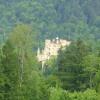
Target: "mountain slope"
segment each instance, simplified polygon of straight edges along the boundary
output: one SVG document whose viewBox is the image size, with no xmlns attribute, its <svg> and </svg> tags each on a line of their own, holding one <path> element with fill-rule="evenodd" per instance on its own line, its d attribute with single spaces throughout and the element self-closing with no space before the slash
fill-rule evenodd
<svg viewBox="0 0 100 100">
<path fill-rule="evenodd" d="M 36 29 L 40 31 L 39 39 L 49 38 L 54 38 L 52 37 L 58 36 L 64 38 L 72 39 L 76 39 L 80 37 L 83 38 L 89 37 L 99 39 L 100 37 L 99 33 L 100 31 L 99 26 L 100 28 L 100 10 L 99 12 L 100 4 L 100 0 L 16 0 L 0 0 L 0 27 L 7 31 L 7 32 L 11 31 L 14 26 L 19 23 L 29 24 L 36 28 Z"/>
</svg>

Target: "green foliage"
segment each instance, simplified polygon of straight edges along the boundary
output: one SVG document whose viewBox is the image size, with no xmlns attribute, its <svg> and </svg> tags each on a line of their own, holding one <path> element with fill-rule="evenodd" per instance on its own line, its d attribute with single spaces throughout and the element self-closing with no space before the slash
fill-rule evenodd
<svg viewBox="0 0 100 100">
<path fill-rule="evenodd" d="M 94 80 L 93 83 L 94 81 L 96 92 L 97 90 L 100 94 L 100 76 L 99 78 L 100 74 L 100 70 L 99 69 L 96 73 L 95 78 L 94 76 Z"/>
<path fill-rule="evenodd" d="M 41 0 L 43 1 L 37 0 L 16 0 L 18 1 L 12 0 L 1 0 L 0 3 L 0 22 L 1 28 L 2 28 L 8 32 L 12 30 L 12 29 L 15 25 L 20 23 L 32 25 L 30 26 L 35 27 L 35 29 L 40 31 L 39 34 L 38 41 L 45 38 L 52 38 L 58 35 L 59 36 L 63 38 L 71 39 L 73 40 L 78 38 L 76 37 L 87 38 L 91 39 L 91 37 L 93 37 L 97 39 L 99 39 L 100 37 L 99 33 L 93 31 L 95 30 L 99 30 L 100 33 L 99 27 L 100 13 L 99 14 L 100 1 L 98 0 L 92 1 L 94 0 L 81 1 L 83 0 L 76 0 L 78 1 L 71 0 L 65 1 L 67 0 Z M 4 29 L 5 28 L 7 29 Z"/>
<path fill-rule="evenodd" d="M 70 96 L 71 100 L 99 100 L 98 96 L 99 98 L 99 94 L 97 94 L 95 90 L 89 90 L 91 89 L 87 90 L 84 92 L 78 92 L 80 93 L 75 92 L 70 94 Z"/>
<path fill-rule="evenodd" d="M 58 88 L 50 88 L 50 96 L 49 100 L 61 100 L 61 99 L 62 95 L 62 89 Z M 64 99 L 62 99 L 62 100 L 66 100 Z"/>
<path fill-rule="evenodd" d="M 51 57 L 50 59 L 46 61 L 45 66 L 45 73 L 44 74 L 48 76 L 48 75 L 53 74 L 56 70 L 56 61 L 57 57 Z"/>
<path fill-rule="evenodd" d="M 31 38 L 33 37 L 26 35 L 31 31 L 24 25 L 21 26 L 16 28 L 15 29 L 15 30 L 12 34 L 13 38 L 11 36 L 9 39 L 2 48 L 1 50 L 3 54 L 0 57 L 1 58 L 0 63 L 1 64 L 0 67 L 1 71 L 0 72 L 0 92 L 0 100 L 40 100 L 40 98 L 43 100 L 47 100 L 48 95 L 47 88 L 47 87 L 43 78 L 42 79 L 42 75 L 39 74 L 38 65 L 36 58 L 36 56 L 33 52 L 32 49 L 32 45 L 28 45 L 32 43 Z M 16 30 L 17 28 L 19 30 Z M 20 36 L 19 34 L 20 32 Z"/>
<path fill-rule="evenodd" d="M 99 96 L 100 90 L 100 45 L 99 47 L 100 41 L 100 0 L 0 0 L 0 42 L 1 46 L 0 51 L 0 100 L 100 100 L 100 94 Z M 71 46 L 67 47 L 65 51 L 60 50 L 57 59 L 53 58 L 46 62 L 45 67 L 47 67 L 44 74 L 41 73 L 39 69 L 40 66 L 36 58 L 36 53 L 34 52 L 37 48 L 37 46 L 43 47 L 43 40 L 46 38 L 53 38 L 57 36 L 67 39 L 72 41 Z M 84 40 L 80 41 L 79 39 Z"/>
<path fill-rule="evenodd" d="M 100 70 L 100 57 L 97 56 L 93 54 L 89 55 L 88 54 L 85 58 L 84 56 L 83 64 L 85 67 L 84 71 L 85 70 L 88 74 L 86 75 L 89 76 L 90 80 L 89 78 L 89 84 L 90 88 L 92 88 L 96 86 L 94 83 L 96 83 L 94 81 L 97 75 Z"/>
<path fill-rule="evenodd" d="M 31 43 L 31 37 L 27 37 L 27 33 L 30 32 L 26 26 L 25 31 L 23 30 L 24 26 L 18 28 L 19 32 L 18 31 L 13 32 L 11 36 L 15 37 L 14 41 L 12 37 L 9 38 L 9 39 L 2 48 L 0 54 L 0 99 L 3 100 L 7 99 L 8 100 L 99 100 L 99 96 L 100 82 L 100 77 L 99 79 L 100 73 L 100 60 L 99 53 L 95 53 L 99 55 L 90 54 L 92 53 L 90 47 L 84 43 L 85 42 L 79 40 L 73 43 L 63 51 L 63 50 L 59 51 L 59 54 L 57 60 L 53 58 L 45 64 L 48 64 L 48 70 L 49 68 L 52 72 L 42 75 L 40 71 L 39 70 L 39 65 L 36 59 L 36 57 L 35 53 L 33 53 L 31 45 L 27 45 Z M 20 33 L 21 37 L 19 39 L 18 33 Z M 91 88 L 92 89 L 87 89 L 87 88 Z M 69 91 L 73 91 L 74 92 L 69 92 Z M 76 90 L 77 92 L 74 91 Z"/>
<path fill-rule="evenodd" d="M 86 76 L 87 76 L 85 72 L 84 71 L 84 67 L 82 63 L 83 58 L 88 54 L 89 50 L 88 46 L 83 43 L 83 42 L 79 40 L 80 41 L 75 42 L 77 43 L 73 43 L 68 47 L 66 47 L 66 50 L 62 51 L 60 51 L 60 54 L 58 56 L 58 62 L 57 60 L 58 66 L 58 70 L 57 74 L 58 78 L 62 81 L 63 87 L 65 89 L 73 91 L 75 90 L 80 91 L 78 90 L 83 90 L 87 88 L 87 84 L 86 80 L 87 82 Z"/>
<path fill-rule="evenodd" d="M 50 99 L 48 100 L 99 100 L 99 94 L 97 94 L 95 90 L 91 90 L 89 89 L 83 92 L 71 92 L 73 93 L 66 91 L 65 91 L 60 88 L 50 88 Z"/>
<path fill-rule="evenodd" d="M 14 93 L 17 93 L 17 89 L 20 89 L 18 88 L 19 82 L 19 70 L 18 63 L 17 54 L 14 49 L 12 44 L 11 44 L 8 40 L 4 46 L 3 45 L 2 52 L 3 54 L 1 58 L 1 67 L 0 65 L 1 70 L 0 73 L 1 73 L 0 77 L 1 81 L 0 88 L 1 88 L 1 92 L 0 93 L 2 94 L 3 98 L 1 100 L 7 99 L 9 100 L 13 100 L 13 98 L 17 95 Z"/>
<path fill-rule="evenodd" d="M 51 75 L 48 76 L 46 80 L 46 82 L 49 88 L 50 87 L 54 87 L 58 86 L 61 87 L 61 82 L 56 75 L 51 74 Z"/>
</svg>

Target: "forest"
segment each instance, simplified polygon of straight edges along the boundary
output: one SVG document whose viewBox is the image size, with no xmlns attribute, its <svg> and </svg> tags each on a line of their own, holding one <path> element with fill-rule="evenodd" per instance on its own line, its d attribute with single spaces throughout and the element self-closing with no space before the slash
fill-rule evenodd
<svg viewBox="0 0 100 100">
<path fill-rule="evenodd" d="M 100 10 L 100 0 L 0 0 L 0 100 L 100 100 Z M 44 43 L 45 39 L 52 39 L 58 36 L 63 39 L 71 41 L 71 44 L 65 48 L 65 50 L 60 49 L 57 56 L 52 58 L 46 62 L 45 66 L 45 70 L 46 71 L 42 72 L 41 67 L 41 63 L 37 59 L 36 55 L 38 47 L 44 48 Z"/>
</svg>

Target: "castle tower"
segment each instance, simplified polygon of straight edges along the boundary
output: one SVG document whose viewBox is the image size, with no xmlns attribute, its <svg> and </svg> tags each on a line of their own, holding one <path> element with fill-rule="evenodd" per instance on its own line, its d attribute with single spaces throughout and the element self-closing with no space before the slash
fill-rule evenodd
<svg viewBox="0 0 100 100">
<path fill-rule="evenodd" d="M 56 37 L 56 42 L 58 45 L 59 41 L 59 37 Z"/>
<path fill-rule="evenodd" d="M 39 57 L 40 53 L 40 48 L 38 48 L 37 53 L 37 57 Z"/>
</svg>

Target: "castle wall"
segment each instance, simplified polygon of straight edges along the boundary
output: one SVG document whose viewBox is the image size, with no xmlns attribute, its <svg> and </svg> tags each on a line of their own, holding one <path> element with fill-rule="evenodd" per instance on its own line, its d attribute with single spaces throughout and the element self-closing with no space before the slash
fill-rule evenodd
<svg viewBox="0 0 100 100">
<path fill-rule="evenodd" d="M 57 39 L 50 40 L 46 39 L 45 42 L 45 46 L 43 50 L 41 50 L 43 51 L 39 53 L 39 50 L 37 56 L 37 57 L 39 61 L 45 61 L 49 59 L 50 59 L 51 56 L 57 56 L 58 54 L 59 49 L 62 47 L 69 46 L 71 42 L 66 40 L 60 39 L 57 38 Z"/>
</svg>

